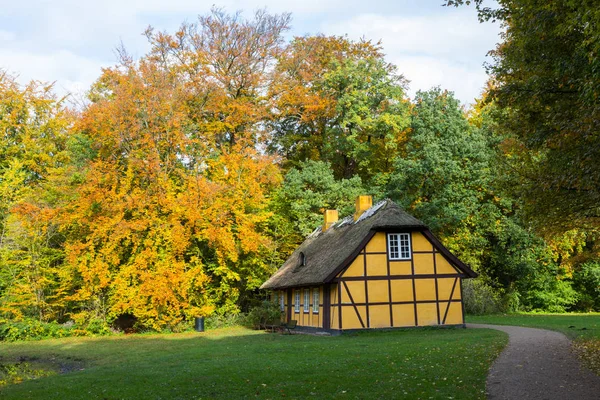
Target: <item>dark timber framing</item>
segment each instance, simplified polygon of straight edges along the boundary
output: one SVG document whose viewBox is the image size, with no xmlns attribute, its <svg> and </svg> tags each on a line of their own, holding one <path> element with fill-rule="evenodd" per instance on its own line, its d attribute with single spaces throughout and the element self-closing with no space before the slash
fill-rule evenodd
<svg viewBox="0 0 600 400">
<path fill-rule="evenodd" d="M 361 248 L 357 249 L 354 259 L 349 259 L 344 262 L 345 268 L 339 271 L 335 277 L 330 281 L 337 284 L 337 301 L 328 304 L 329 309 L 337 306 L 339 330 L 343 330 L 343 307 L 352 307 L 362 328 L 371 328 L 370 311 L 370 306 L 389 306 L 389 319 L 391 328 L 404 326 L 398 326 L 394 322 L 393 305 L 413 305 L 414 326 L 419 326 L 418 304 L 435 304 L 437 325 L 445 325 L 451 303 L 460 303 L 463 310 L 463 325 L 464 323 L 464 305 L 462 301 L 462 278 L 469 276 L 462 272 L 438 274 L 438 264 L 437 255 L 445 256 L 430 240 L 431 250 L 414 251 L 414 243 L 412 235 L 410 241 L 411 259 L 401 260 L 390 260 L 389 253 L 389 244 L 388 233 L 410 233 L 423 231 L 387 230 L 385 234 L 385 245 L 386 251 L 367 251 L 367 244 L 375 236 L 376 232 L 368 236 L 369 240 L 365 242 Z M 412 280 L 412 300 L 402 301 L 393 301 L 392 280 Z M 388 302 L 379 301 L 375 302 L 369 299 L 369 281 L 383 281 L 387 281 Z M 417 300 L 416 282 L 421 279 L 434 279 L 435 299 L 427 300 Z M 385 267 L 386 275 L 374 275 L 368 276 L 368 255 L 386 255 Z M 415 262 L 413 254 L 426 254 L 432 256 L 433 274 L 417 274 L 415 270 Z M 454 279 L 452 290 L 449 299 L 440 299 L 438 279 L 453 279 Z M 350 288 L 346 282 L 360 282 L 364 280 L 364 302 L 357 302 L 351 293 Z M 391 275 L 391 262 L 403 262 L 410 263 L 410 274 L 400 275 Z M 358 261 L 362 271 L 362 276 L 341 276 L 354 261 Z M 457 281 L 461 283 L 460 292 L 460 299 L 454 299 Z M 349 302 L 342 302 L 342 290 L 346 292 Z M 365 307 L 364 319 L 358 307 Z M 330 294 L 327 298 L 331 300 Z M 324 284 L 324 288 L 329 286 Z"/>
<path fill-rule="evenodd" d="M 368 282 L 365 278 L 364 284 L 365 296 L 366 307 L 366 311 L 367 327 L 371 328 L 370 327 L 369 303 L 368 290 Z M 363 259 L 364 271 L 364 277 L 368 276 L 367 275 L 367 259 L 366 250 L 366 246 L 365 244 L 364 250 L 359 254 L 362 254 Z"/>
<path fill-rule="evenodd" d="M 342 282 L 342 283 L 351 303 L 362 327 L 363 328 L 365 328 L 365 325 L 358 309 L 356 304 L 353 299 L 352 295 L 345 281 Z M 364 304 L 368 306 L 368 301 Z M 343 303 L 339 305 L 343 306 Z"/>
<path fill-rule="evenodd" d="M 344 260 L 325 280 L 325 283 L 332 281 L 337 275 L 348 267 L 352 263 L 373 237 L 378 232 L 374 230 L 371 230 L 349 257 Z"/>
<path fill-rule="evenodd" d="M 418 319 L 417 301 L 416 294 L 416 279 L 413 278 L 412 281 L 413 300 L 414 302 L 414 320 L 415 326 L 419 326 Z M 411 249 L 410 259 L 411 267 L 411 271 L 414 278 L 415 275 L 414 259 L 413 246 L 413 241 L 411 237 L 410 243 Z M 387 235 L 386 233 L 386 237 L 387 239 Z"/>
<path fill-rule="evenodd" d="M 390 316 L 390 326 L 394 328 L 393 311 L 393 307 L 392 286 L 391 271 L 389 255 L 389 242 L 386 233 L 385 247 L 386 245 L 386 258 L 388 289 L 389 312 Z M 365 273 L 365 282 L 367 282 L 367 276 Z M 411 256 L 412 259 L 412 253 Z"/>
<path fill-rule="evenodd" d="M 286 300 L 281 318 L 287 321 L 298 320 L 298 325 L 332 331 L 399 328 L 432 324 L 445 325 L 448 321 L 453 325 L 458 325 L 461 320 L 458 313 L 462 311 L 462 324 L 464 325 L 464 311 L 462 279 L 478 276 L 471 269 L 450 253 L 420 221 L 412 222 L 409 216 L 396 220 L 398 207 L 388 200 L 389 214 L 384 213 L 379 218 L 370 216 L 365 220 L 377 222 L 344 223 L 331 234 L 321 232 L 311 235 L 278 272 L 263 287 L 267 289 L 280 290 Z M 410 258 L 390 260 L 389 234 L 409 234 Z M 296 263 L 297 254 L 308 254 L 306 267 L 313 270 L 298 269 Z M 337 259 L 331 259 L 327 256 L 336 249 L 343 249 Z M 315 305 L 316 290 L 319 290 L 319 304 Z M 314 259 L 323 261 L 315 264 L 309 264 Z M 299 307 L 299 313 L 295 313 L 295 307 Z M 360 234 L 352 236 L 352 231 Z M 351 246 L 343 246 L 350 241 Z M 300 298 L 296 302 L 296 292 Z M 455 303 L 460 303 L 460 311 Z M 308 304 L 308 311 L 303 310 Z"/>
<path fill-rule="evenodd" d="M 438 326 L 440 323 L 440 317 L 439 296 L 438 286 L 437 267 L 437 253 L 435 248 L 433 248 L 433 261 L 435 286 L 436 306 L 437 316 L 437 320 Z"/>
<path fill-rule="evenodd" d="M 441 323 L 445 324 L 445 323 L 450 306 L 453 299 L 453 297 L 457 282 L 459 279 L 460 278 L 455 278 L 448 302 L 446 308 L 444 315 L 443 322 Z M 439 301 L 438 303 L 438 308 L 439 306 Z M 463 316 L 463 321 L 464 319 L 464 314 Z"/>
</svg>

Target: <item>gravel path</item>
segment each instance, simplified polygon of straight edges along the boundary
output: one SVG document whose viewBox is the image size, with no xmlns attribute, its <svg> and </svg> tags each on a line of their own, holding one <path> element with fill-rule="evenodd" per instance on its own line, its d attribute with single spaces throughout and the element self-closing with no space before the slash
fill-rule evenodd
<svg viewBox="0 0 600 400">
<path fill-rule="evenodd" d="M 581 367 L 577 357 L 571 352 L 569 339 L 561 333 L 548 330 L 510 326 L 475 324 L 467 324 L 467 328 L 486 328 L 499 330 L 505 332 L 509 335 L 509 343 L 491 367 L 486 386 L 488 398 L 495 400 L 513 399 L 558 400 L 600 400 L 600 377 L 588 370 Z"/>
</svg>

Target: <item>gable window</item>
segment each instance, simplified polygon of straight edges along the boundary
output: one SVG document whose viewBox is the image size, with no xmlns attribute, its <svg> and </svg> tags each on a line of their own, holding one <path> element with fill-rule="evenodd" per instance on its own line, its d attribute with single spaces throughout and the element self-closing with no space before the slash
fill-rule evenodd
<svg viewBox="0 0 600 400">
<path fill-rule="evenodd" d="M 313 291 L 313 313 L 318 313 L 319 311 L 319 301 L 320 303 L 319 294 L 319 288 L 314 288 Z"/>
<path fill-rule="evenodd" d="M 295 296 L 294 309 L 295 313 L 299 313 L 300 311 L 300 292 L 299 290 L 295 290 Z"/>
<path fill-rule="evenodd" d="M 410 233 L 389 233 L 388 236 L 388 252 L 390 260 L 407 260 L 411 258 Z"/>
<path fill-rule="evenodd" d="M 310 293 L 309 289 L 305 289 L 304 292 L 304 306 L 303 311 L 306 313 L 310 312 L 309 311 Z"/>
<path fill-rule="evenodd" d="M 300 266 L 305 266 L 306 264 L 306 257 L 305 253 L 301 252 L 300 255 Z"/>
<path fill-rule="evenodd" d="M 280 291 L 279 301 L 280 299 L 280 311 L 284 311 L 285 305 L 284 294 L 283 290 L 281 293 Z"/>
</svg>

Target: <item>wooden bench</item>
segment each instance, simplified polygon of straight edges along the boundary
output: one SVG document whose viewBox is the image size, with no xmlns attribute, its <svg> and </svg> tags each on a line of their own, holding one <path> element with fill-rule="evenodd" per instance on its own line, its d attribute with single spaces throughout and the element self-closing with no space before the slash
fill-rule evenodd
<svg viewBox="0 0 600 400">
<path fill-rule="evenodd" d="M 295 329 L 297 325 L 297 320 L 292 320 L 286 323 L 281 323 L 280 328 L 282 332 L 285 332 L 286 329 L 290 335 L 291 334 L 293 333 L 290 331 L 295 330 Z"/>
</svg>

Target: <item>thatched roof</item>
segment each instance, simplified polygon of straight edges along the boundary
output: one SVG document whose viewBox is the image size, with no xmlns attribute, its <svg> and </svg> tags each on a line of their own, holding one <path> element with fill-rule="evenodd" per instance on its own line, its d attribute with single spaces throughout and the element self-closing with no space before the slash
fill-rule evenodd
<svg viewBox="0 0 600 400">
<path fill-rule="evenodd" d="M 320 227 L 309 236 L 294 252 L 277 272 L 260 287 L 264 289 L 280 289 L 292 287 L 320 285 L 329 281 L 355 258 L 358 252 L 377 231 L 402 230 L 420 230 L 428 237 L 435 240 L 435 244 L 446 255 L 450 262 L 469 276 L 477 275 L 454 256 L 437 241 L 422 222 L 407 213 L 389 199 L 378 203 L 363 213 L 358 220 L 354 221 L 352 215 L 339 221 L 323 233 Z M 305 255 L 305 266 L 301 261 L 301 254 Z"/>
</svg>

